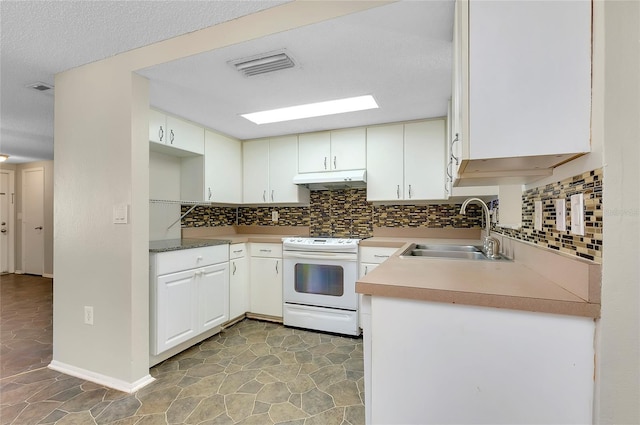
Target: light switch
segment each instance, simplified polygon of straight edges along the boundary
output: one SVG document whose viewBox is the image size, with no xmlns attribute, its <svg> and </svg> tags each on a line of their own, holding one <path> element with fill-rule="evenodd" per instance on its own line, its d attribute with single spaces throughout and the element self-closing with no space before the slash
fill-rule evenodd
<svg viewBox="0 0 640 425">
<path fill-rule="evenodd" d="M 534 204 L 534 229 L 537 230 L 541 231 L 542 229 L 542 201 L 535 201 Z"/>
<path fill-rule="evenodd" d="M 584 195 L 580 193 L 581 194 L 575 194 L 571 196 L 571 233 L 574 234 L 584 236 Z"/>
<path fill-rule="evenodd" d="M 128 224 L 128 204 L 117 204 L 113 206 L 113 224 Z"/>
<path fill-rule="evenodd" d="M 566 231 L 566 204 L 564 199 L 555 199 L 554 202 L 555 206 L 556 218 L 556 230 L 561 231 Z"/>
</svg>

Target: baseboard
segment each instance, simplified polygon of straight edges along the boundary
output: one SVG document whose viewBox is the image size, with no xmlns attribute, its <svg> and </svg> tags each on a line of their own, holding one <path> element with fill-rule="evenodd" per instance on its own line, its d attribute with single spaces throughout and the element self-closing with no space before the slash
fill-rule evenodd
<svg viewBox="0 0 640 425">
<path fill-rule="evenodd" d="M 53 274 L 43 273 L 42 276 L 44 278 L 48 278 L 52 279 L 54 278 Z"/>
<path fill-rule="evenodd" d="M 19 270 L 15 270 L 15 272 L 13 273 L 18 274 L 24 274 L 23 271 Z"/>
<path fill-rule="evenodd" d="M 124 392 L 129 393 L 133 393 L 147 385 L 156 379 L 148 375 L 132 383 L 90 371 L 53 360 L 52 360 L 48 367 L 50 369 L 88 381 Z"/>
</svg>

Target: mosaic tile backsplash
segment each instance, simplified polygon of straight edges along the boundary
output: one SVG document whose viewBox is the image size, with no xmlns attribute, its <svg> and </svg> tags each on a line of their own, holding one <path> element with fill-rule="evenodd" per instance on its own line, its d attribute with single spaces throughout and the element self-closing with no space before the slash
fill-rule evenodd
<svg viewBox="0 0 640 425">
<path fill-rule="evenodd" d="M 518 230 L 511 229 L 493 228 L 496 232 L 508 236 L 572 255 L 602 263 L 603 237 L 602 218 L 603 214 L 602 191 L 603 185 L 601 168 L 565 180 L 525 191 L 522 196 L 522 228 Z M 572 194 L 584 193 L 585 235 L 581 236 L 571 234 L 570 206 L 570 198 Z M 563 199 L 565 203 L 567 231 L 556 231 L 556 212 L 553 199 Z M 542 201 L 542 231 L 534 230 L 534 201 Z"/>
<path fill-rule="evenodd" d="M 310 226 L 310 236 L 324 236 L 361 238 L 373 236 L 373 226 L 382 227 L 476 228 L 480 226 L 481 210 L 475 205 L 470 205 L 466 215 L 459 215 L 460 205 L 393 205 L 375 206 L 366 200 L 366 189 L 347 189 L 328 191 L 312 191 L 310 195 L 310 205 L 306 207 L 223 207 L 197 207 L 182 220 L 182 227 L 197 227 L 234 225 L 293 226 Z M 277 222 L 272 221 L 273 210 L 278 210 L 279 217 Z M 183 214 L 188 210 L 189 206 L 182 206 Z"/>
<path fill-rule="evenodd" d="M 479 228 L 482 224 L 480 207 L 470 204 L 465 215 L 459 214 L 460 204 L 421 205 L 374 205 L 366 201 L 366 189 L 347 189 L 331 191 L 311 191 L 309 207 L 198 207 L 183 219 L 182 227 L 224 226 L 236 224 L 243 225 L 286 226 L 309 226 L 311 236 L 323 236 L 363 238 L 372 236 L 375 227 Z M 493 228 L 495 232 L 520 240 L 529 242 L 554 250 L 598 262 L 602 260 L 602 168 L 555 183 L 525 191 L 522 195 L 522 229 Z M 570 234 L 570 195 L 582 192 L 585 196 L 585 236 L 579 236 Z M 555 214 L 554 199 L 565 199 L 567 231 L 555 231 Z M 543 205 L 543 227 L 541 231 L 534 230 L 533 221 L 534 202 L 540 200 Z M 272 210 L 278 210 L 279 222 L 272 222 Z M 182 206 L 183 215 L 190 206 Z M 496 200 L 492 206 L 500 208 Z"/>
</svg>

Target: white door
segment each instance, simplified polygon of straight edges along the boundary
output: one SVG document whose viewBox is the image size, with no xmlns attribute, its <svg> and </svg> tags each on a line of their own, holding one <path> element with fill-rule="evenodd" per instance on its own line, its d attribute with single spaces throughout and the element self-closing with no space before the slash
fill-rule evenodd
<svg viewBox="0 0 640 425">
<path fill-rule="evenodd" d="M 11 170 L 0 170 L 0 273 L 12 273 L 15 271 L 13 262 L 14 254 L 13 218 L 14 204 L 14 172 Z"/>
<path fill-rule="evenodd" d="M 22 176 L 22 192 L 23 196 L 22 211 L 22 269 L 23 273 L 38 275 L 42 275 L 44 271 L 44 172 L 43 168 L 23 169 Z"/>
</svg>

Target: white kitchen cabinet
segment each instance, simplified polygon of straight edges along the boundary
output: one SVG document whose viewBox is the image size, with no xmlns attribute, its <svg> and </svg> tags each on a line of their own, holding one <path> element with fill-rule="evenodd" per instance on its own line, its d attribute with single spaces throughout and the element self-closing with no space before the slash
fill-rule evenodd
<svg viewBox="0 0 640 425">
<path fill-rule="evenodd" d="M 367 131 L 367 201 L 412 201 L 442 199 L 446 199 L 445 182 L 445 119 L 438 119 L 425 121 L 369 127 Z"/>
<path fill-rule="evenodd" d="M 204 155 L 204 128 L 180 118 L 150 108 L 149 113 L 149 139 L 151 143 L 150 147 L 159 151 L 176 155 L 177 156 Z"/>
<path fill-rule="evenodd" d="M 309 203 L 309 190 L 300 186 L 293 184 L 293 179 L 297 172 L 298 149 L 297 136 L 285 136 L 275 138 L 251 140 L 243 142 L 243 203 L 249 204 Z"/>
<path fill-rule="evenodd" d="M 396 423 L 417 424 L 470 423 L 534 423 L 539 424 L 592 423 L 594 379 L 594 319 L 574 316 L 371 296 L 365 296 L 364 351 L 365 377 L 365 395 L 371 395 L 367 398 L 368 424 Z"/>
<path fill-rule="evenodd" d="M 238 140 L 209 130 L 205 130 L 205 147 L 204 156 L 182 158 L 181 175 L 181 200 L 212 202 L 224 204 L 242 204 L 242 142 Z"/>
<path fill-rule="evenodd" d="M 230 279 L 229 300 L 230 308 L 229 319 L 232 320 L 242 316 L 250 310 L 250 290 L 249 265 L 246 244 L 244 243 L 230 245 Z"/>
<path fill-rule="evenodd" d="M 283 295 L 282 288 L 283 282 L 282 278 L 283 274 L 282 248 L 282 244 L 264 243 L 250 243 L 250 250 L 251 254 L 250 267 L 251 313 L 259 315 L 268 316 L 276 318 L 282 318 L 283 314 Z"/>
<path fill-rule="evenodd" d="M 377 266 L 385 261 L 400 248 L 386 247 L 367 247 L 359 247 L 360 264 L 359 271 L 359 277 L 362 277 L 377 267 Z"/>
<path fill-rule="evenodd" d="M 298 170 L 300 173 L 349 170 L 366 168 L 366 131 L 363 127 L 320 132 L 299 134 Z"/>
<path fill-rule="evenodd" d="M 454 114 L 460 121 L 455 130 L 460 139 L 461 157 L 457 185 L 472 185 L 498 183 L 512 184 L 529 182 L 550 174 L 553 167 L 590 151 L 591 83 L 591 1 L 555 2 L 491 2 L 458 0 L 456 14 L 456 33 L 454 37 L 454 91 L 453 102 Z"/>
<path fill-rule="evenodd" d="M 229 316 L 229 256 L 228 245 L 215 246 L 155 253 L 150 254 L 150 350 L 153 357 L 188 341 L 192 341 L 200 335 L 226 322 Z"/>
</svg>

